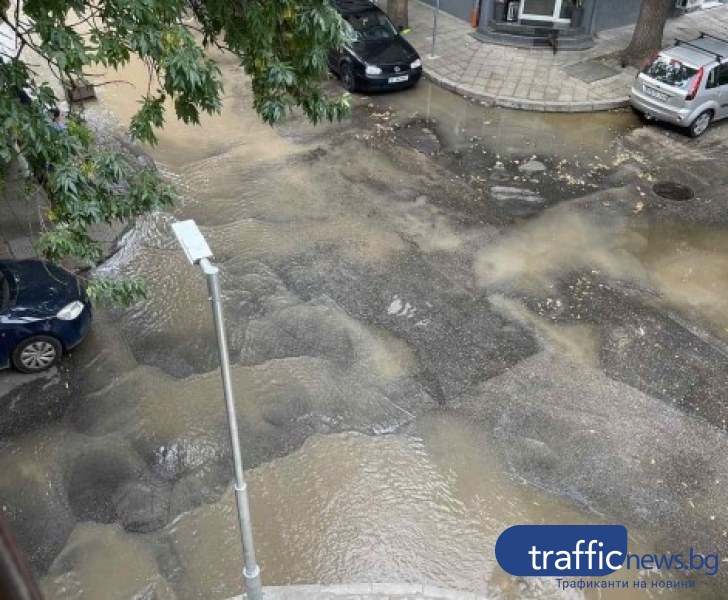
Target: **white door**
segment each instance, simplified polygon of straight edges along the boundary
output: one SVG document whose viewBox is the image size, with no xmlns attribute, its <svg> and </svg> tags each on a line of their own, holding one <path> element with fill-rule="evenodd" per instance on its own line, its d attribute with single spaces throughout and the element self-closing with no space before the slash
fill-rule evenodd
<svg viewBox="0 0 728 600">
<path fill-rule="evenodd" d="M 549 21 L 557 23 L 566 23 L 570 22 L 570 18 L 564 18 L 564 11 L 562 11 L 562 3 L 566 9 L 566 5 L 571 5 L 570 0 L 521 0 L 519 14 L 519 20 L 524 19 L 530 19 L 542 21 Z"/>
</svg>

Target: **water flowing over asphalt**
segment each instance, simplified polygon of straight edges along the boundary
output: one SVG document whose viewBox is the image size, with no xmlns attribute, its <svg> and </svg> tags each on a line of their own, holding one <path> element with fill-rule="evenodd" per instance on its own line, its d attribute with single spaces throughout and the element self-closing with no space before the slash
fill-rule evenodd
<svg viewBox="0 0 728 600">
<path fill-rule="evenodd" d="M 664 142 L 684 150 L 685 140 L 639 129 L 631 114 L 539 115 L 489 109 L 426 85 L 398 95 L 357 99 L 351 122 L 313 127 L 295 116 L 277 130 L 262 125 L 252 113 L 248 83 L 230 60 L 222 58 L 227 93 L 223 114 L 190 129 L 170 121 L 152 154 L 183 196 L 176 209 L 140 220 L 101 271 L 115 275 L 144 275 L 153 297 L 128 311 L 101 311 L 92 334 L 64 370 L 41 383 L 19 383 L 18 394 L 54 393 L 62 415 L 8 438 L 0 449 L 1 495 L 51 599 L 220 599 L 239 593 L 239 551 L 230 483 L 230 459 L 206 288 L 199 272 L 187 264 L 169 229 L 175 219 L 196 219 L 220 264 L 236 395 L 263 581 L 269 584 L 386 581 L 421 582 L 479 591 L 495 598 L 564 598 L 552 580 L 510 578 L 496 566 L 492 548 L 501 530 L 518 523 L 623 523 L 630 528 L 630 551 L 727 550 L 725 388 L 726 381 L 728 234 L 725 196 L 716 191 L 703 158 L 725 149 L 709 136 L 698 154 L 683 153 L 697 166 L 682 177 L 697 189 L 699 208 L 670 206 L 649 193 L 650 182 L 673 168 L 663 155 L 649 152 Z M 124 122 L 135 108 L 128 86 L 104 87 L 101 106 Z M 122 77 L 144 90 L 143 69 L 129 68 Z M 629 590 L 577 598 L 644 597 L 644 592 Z M 618 574 L 617 579 L 669 577 L 642 572 Z M 705 586 L 680 598 L 715 597 Z"/>
</svg>

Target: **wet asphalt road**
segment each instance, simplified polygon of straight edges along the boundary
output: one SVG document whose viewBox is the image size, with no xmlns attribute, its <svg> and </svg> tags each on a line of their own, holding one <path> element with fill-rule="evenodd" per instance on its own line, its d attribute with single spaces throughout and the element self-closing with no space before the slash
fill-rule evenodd
<svg viewBox="0 0 728 600">
<path fill-rule="evenodd" d="M 165 549 L 177 535 L 169 523 L 215 506 L 229 481 L 229 456 L 216 392 L 217 375 L 203 281 L 183 261 L 168 228 L 172 218 L 194 218 L 202 227 L 221 267 L 247 467 L 265 467 L 278 458 L 312 452 L 305 440 L 352 431 L 371 435 L 434 437 L 433 414 L 463 419 L 478 429 L 467 451 L 494 457 L 505 477 L 520 481 L 589 518 L 625 524 L 658 551 L 678 551 L 691 546 L 724 555 L 728 549 L 726 397 L 728 378 L 728 172 L 715 167 L 727 150 L 728 126 L 717 125 L 697 142 L 667 128 L 640 127 L 631 114 L 542 115 L 484 108 L 425 84 L 401 95 L 357 99 L 351 122 L 314 128 L 294 118 L 276 131 L 259 126 L 249 111 L 245 81 L 232 77 L 229 116 L 204 126 L 205 136 L 192 145 L 189 134 L 171 127 L 154 155 L 180 187 L 184 199 L 171 215 L 158 215 L 139 224 L 104 269 L 111 273 L 145 275 L 152 285 L 153 299 L 129 311 L 102 311 L 90 340 L 54 374 L 33 380 L 3 373 L 0 499 L 39 573 L 46 573 L 51 597 L 66 597 L 58 581 L 91 568 L 79 549 L 88 535 L 102 546 L 120 543 L 75 525 L 81 521 L 122 526 L 125 544 L 153 538 L 135 575 L 164 597 L 171 590 L 185 598 L 182 575 L 201 567 L 178 552 L 175 565 Z M 686 202 L 665 201 L 651 190 L 660 179 L 691 185 L 696 197 Z M 700 580 L 702 597 L 716 597 L 728 589 L 728 577 Z M 508 589 L 510 584 L 465 575 L 447 583 Z M 335 452 L 355 455 L 362 450 L 320 448 L 314 451 L 321 466 Z M 103 101 L 123 119 L 127 104 L 112 95 Z M 351 578 L 353 569 L 323 571 L 330 581 Z M 543 588 L 524 588 L 518 597 L 546 597 Z M 482 466 L 470 466 L 462 478 L 482 479 Z M 299 580 L 282 566 L 277 581 Z M 555 509 L 537 518 L 562 522 Z M 457 464 L 458 455 L 445 453 L 440 462 Z M 418 576 L 392 567 L 391 577 Z M 440 446 L 457 446 L 455 436 Z"/>
</svg>

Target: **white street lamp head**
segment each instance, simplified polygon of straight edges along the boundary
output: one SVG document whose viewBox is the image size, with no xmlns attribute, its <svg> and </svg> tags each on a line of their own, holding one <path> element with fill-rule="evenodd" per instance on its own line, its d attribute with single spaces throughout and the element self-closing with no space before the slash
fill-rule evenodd
<svg viewBox="0 0 728 600">
<path fill-rule="evenodd" d="M 178 222 L 172 224 L 172 228 L 176 236 L 178 241 L 191 264 L 195 264 L 204 259 L 212 258 L 213 254 L 194 220 L 187 220 Z"/>
</svg>

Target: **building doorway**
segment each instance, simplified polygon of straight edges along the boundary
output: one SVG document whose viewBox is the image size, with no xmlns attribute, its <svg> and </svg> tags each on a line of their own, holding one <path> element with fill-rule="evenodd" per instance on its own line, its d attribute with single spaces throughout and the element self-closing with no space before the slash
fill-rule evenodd
<svg viewBox="0 0 728 600">
<path fill-rule="evenodd" d="M 519 21 L 524 20 L 547 21 L 555 23 L 569 23 L 574 6 L 576 0 L 521 0 L 518 15 Z"/>
</svg>

